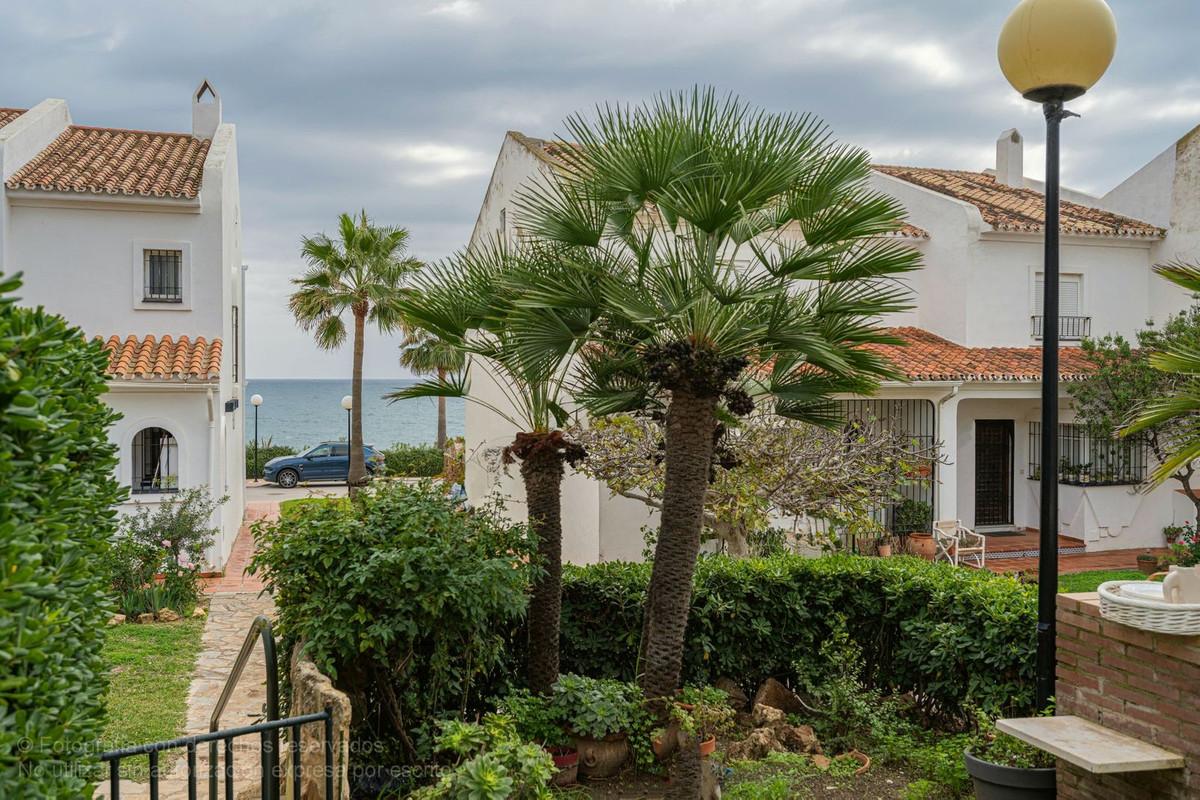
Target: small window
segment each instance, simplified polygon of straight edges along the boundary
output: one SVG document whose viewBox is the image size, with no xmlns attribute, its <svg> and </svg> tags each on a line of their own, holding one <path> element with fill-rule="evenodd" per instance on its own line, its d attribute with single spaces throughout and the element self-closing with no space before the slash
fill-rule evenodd
<svg viewBox="0 0 1200 800">
<path fill-rule="evenodd" d="M 143 251 L 144 279 L 143 301 L 158 303 L 179 303 L 183 302 L 182 275 L 182 250 L 147 249 Z"/>
<path fill-rule="evenodd" d="M 328 457 L 331 453 L 331 449 L 330 445 L 321 445 L 316 447 L 315 447 L 306 454 L 309 458 L 317 458 Z"/>
<path fill-rule="evenodd" d="M 1082 279 L 1080 274 L 1060 275 L 1059 286 L 1059 338 L 1065 340 L 1080 340 L 1090 335 L 1091 318 L 1084 313 L 1082 306 Z M 1036 338 L 1042 338 L 1044 329 L 1044 276 L 1040 272 L 1035 275 L 1033 291 L 1032 335 Z"/>
<path fill-rule="evenodd" d="M 336 457 L 347 457 L 349 454 L 349 446 L 346 444 L 334 444 L 332 447 L 332 455 Z"/>
<path fill-rule="evenodd" d="M 499 214 L 499 225 L 501 236 L 507 238 L 507 221 L 506 208 L 501 208 Z"/>
<path fill-rule="evenodd" d="M 165 493 L 178 491 L 178 446 L 176 440 L 170 432 L 161 428 L 146 428 L 136 434 L 133 441 L 133 474 L 131 490 L 133 494 Z"/>
<path fill-rule="evenodd" d="M 239 308 L 236 304 L 231 307 L 231 317 L 233 348 L 232 371 L 232 379 L 235 384 L 239 382 L 239 373 L 240 369 L 239 357 L 240 353 L 239 328 Z"/>
</svg>

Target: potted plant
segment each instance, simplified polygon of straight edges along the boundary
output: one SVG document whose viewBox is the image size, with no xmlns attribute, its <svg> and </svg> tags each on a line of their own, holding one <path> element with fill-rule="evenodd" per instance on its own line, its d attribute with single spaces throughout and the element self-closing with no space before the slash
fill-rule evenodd
<svg viewBox="0 0 1200 800">
<path fill-rule="evenodd" d="M 911 499 L 906 499 L 894 508 L 892 529 L 894 533 L 907 532 L 909 549 L 912 553 L 931 561 L 937 551 L 930 530 L 932 519 L 932 507 L 927 502 Z"/>
<path fill-rule="evenodd" d="M 1058 473 L 1058 480 L 1060 483 L 1066 481 L 1071 468 L 1071 464 L 1069 458 L 1065 457 L 1060 458 Z"/>
<path fill-rule="evenodd" d="M 628 734 L 635 727 L 642 703 L 640 690 L 635 685 L 613 680 L 589 678 L 571 674 L 563 674 L 553 686 L 551 704 L 573 736 L 575 748 L 578 752 L 578 775 L 585 778 L 606 778 L 615 775 L 631 756 Z"/>
<path fill-rule="evenodd" d="M 877 552 L 879 557 L 891 557 L 893 553 L 893 537 L 885 534 L 878 540 L 877 547 Z"/>
<path fill-rule="evenodd" d="M 1089 463 L 1080 464 L 1079 471 L 1079 482 L 1083 485 L 1088 485 L 1091 481 L 1091 473 L 1092 465 Z"/>
<path fill-rule="evenodd" d="M 715 750 L 717 736 L 729 733 L 734 727 L 735 712 L 729 702 L 729 695 L 720 689 L 711 687 L 686 687 L 680 691 L 677 702 L 671 707 L 671 719 L 676 735 L 682 734 L 698 743 L 701 758 L 709 757 Z"/>
<path fill-rule="evenodd" d="M 965 766 L 973 782 L 976 800 L 1054 800 L 1056 796 L 1056 773 L 1054 757 L 1012 737 L 996 731 L 990 720 L 981 720 L 979 737 L 975 743 L 964 751 Z"/>
<path fill-rule="evenodd" d="M 560 711 L 548 698 L 533 694 L 526 690 L 519 690 L 508 695 L 497 703 L 497 710 L 512 719 L 517 733 L 522 740 L 540 744 L 553 759 L 556 770 L 551 782 L 556 786 L 573 786 L 577 781 L 579 755 L 571 739 L 564 729 Z"/>
<path fill-rule="evenodd" d="M 1160 557 L 1148 551 L 1137 554 L 1136 561 L 1137 567 L 1139 571 L 1148 576 L 1152 575 L 1159 571 Z"/>
</svg>

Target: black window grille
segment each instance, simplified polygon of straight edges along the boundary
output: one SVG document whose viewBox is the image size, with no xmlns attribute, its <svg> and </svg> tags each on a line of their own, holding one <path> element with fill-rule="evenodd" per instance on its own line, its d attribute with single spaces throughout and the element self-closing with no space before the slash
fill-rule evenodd
<svg viewBox="0 0 1200 800">
<path fill-rule="evenodd" d="M 1060 340 L 1080 340 L 1090 336 L 1091 316 L 1060 316 L 1058 321 L 1059 335 Z M 1036 338 L 1042 338 L 1044 334 L 1044 316 L 1040 315 L 1031 316 L 1032 335 Z"/>
<path fill-rule="evenodd" d="M 146 249 L 144 253 L 144 294 L 142 299 L 146 302 L 181 303 L 183 299 L 182 290 L 182 251 L 176 250 Z"/>
<path fill-rule="evenodd" d="M 1148 456 L 1145 442 L 1137 437 L 1125 439 L 1110 439 L 1093 436 L 1086 425 L 1075 423 L 1060 423 L 1058 437 L 1059 462 L 1055 469 L 1059 483 L 1071 485 L 1134 485 L 1142 483 L 1146 476 Z M 1041 422 L 1029 422 L 1029 464 L 1028 477 L 1033 481 L 1041 478 Z"/>
<path fill-rule="evenodd" d="M 898 431 L 912 438 L 923 451 L 937 444 L 936 411 L 932 402 L 925 400 L 877 400 L 846 400 L 839 403 L 848 425 L 865 424 L 876 425 L 890 431 Z M 929 463 L 917 465 L 914 473 L 902 482 L 900 489 L 901 500 L 875 511 L 876 520 L 896 535 L 905 536 L 910 532 L 931 531 L 934 514 L 934 492 L 937 464 L 932 459 Z"/>
<path fill-rule="evenodd" d="M 132 494 L 173 493 L 178 491 L 178 448 L 176 440 L 169 431 L 159 428 L 146 428 L 136 434 L 133 441 L 133 476 L 131 490 Z"/>
</svg>

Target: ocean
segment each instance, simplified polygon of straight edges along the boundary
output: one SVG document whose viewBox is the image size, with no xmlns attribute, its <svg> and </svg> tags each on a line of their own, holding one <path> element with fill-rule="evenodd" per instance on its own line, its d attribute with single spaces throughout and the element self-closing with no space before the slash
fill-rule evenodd
<svg viewBox="0 0 1200 800">
<path fill-rule="evenodd" d="M 245 402 L 247 441 L 252 443 L 254 435 L 254 409 L 248 400 L 253 394 L 260 394 L 264 400 L 258 411 L 259 439 L 299 449 L 325 441 L 346 439 L 347 413 L 340 405 L 343 396 L 351 394 L 351 381 L 342 379 L 260 379 L 247 381 Z M 419 444 L 432 443 L 435 439 L 437 418 L 436 399 L 424 398 L 390 403 L 382 396 L 400 387 L 415 383 L 412 378 L 363 380 L 363 435 L 365 443 L 383 448 L 398 443 Z M 464 400 L 450 397 L 447 401 L 447 427 L 449 436 L 463 435 L 464 427 Z"/>
</svg>

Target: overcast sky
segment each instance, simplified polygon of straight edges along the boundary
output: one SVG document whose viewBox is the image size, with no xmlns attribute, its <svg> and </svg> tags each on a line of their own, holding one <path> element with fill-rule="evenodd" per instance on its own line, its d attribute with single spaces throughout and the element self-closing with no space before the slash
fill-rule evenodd
<svg viewBox="0 0 1200 800">
<path fill-rule="evenodd" d="M 551 137 L 565 115 L 604 101 L 638 101 L 658 92 L 708 83 L 770 109 L 809 111 L 825 118 L 841 139 L 867 147 L 878 162 L 977 169 L 993 166 L 995 137 L 1014 125 L 1026 135 L 1026 173 L 1040 178 L 1043 134 L 1040 111 L 1011 92 L 995 64 L 995 37 L 1014 0 L 642 0 L 307 2 L 206 0 L 202 2 L 4 2 L 0 39 L 0 106 L 28 107 L 49 96 L 66 98 L 77 123 L 161 130 L 190 130 L 190 92 L 206 76 L 222 94 L 225 120 L 238 125 L 245 263 L 249 264 L 247 323 L 250 377 L 348 377 L 350 350 L 322 353 L 294 325 L 285 307 L 290 277 L 300 272 L 299 237 L 333 228 L 337 213 L 364 207 L 379 221 L 409 228 L 414 256 L 436 260 L 465 244 L 506 129 Z M 1200 122 L 1200 61 L 1195 56 L 1200 6 L 1195 0 L 1110 0 L 1121 28 L 1117 57 L 1105 80 L 1072 107 L 1084 115 L 1064 127 L 1063 180 L 1076 188 L 1102 193 Z M 396 341 L 374 336 L 367 342 L 367 377 L 397 377 Z"/>
</svg>

